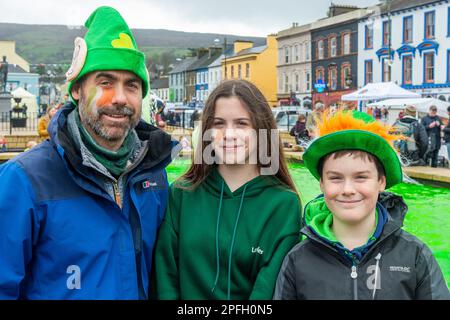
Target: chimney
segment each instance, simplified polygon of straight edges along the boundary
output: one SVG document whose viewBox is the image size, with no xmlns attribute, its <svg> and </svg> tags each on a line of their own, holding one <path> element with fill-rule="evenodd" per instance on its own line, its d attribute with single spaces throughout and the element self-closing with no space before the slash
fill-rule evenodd
<svg viewBox="0 0 450 320">
<path fill-rule="evenodd" d="M 199 48 L 197 51 L 197 59 L 199 59 L 206 55 L 209 51 L 209 50 L 204 48 Z"/>
<path fill-rule="evenodd" d="M 210 58 L 216 54 L 217 53 L 218 53 L 222 52 L 222 48 L 220 47 L 209 47 L 209 58 Z"/>
</svg>

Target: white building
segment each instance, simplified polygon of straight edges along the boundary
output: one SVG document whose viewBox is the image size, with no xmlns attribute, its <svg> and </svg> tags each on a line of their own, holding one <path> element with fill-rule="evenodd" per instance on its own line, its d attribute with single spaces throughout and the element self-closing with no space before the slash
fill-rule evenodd
<svg viewBox="0 0 450 320">
<path fill-rule="evenodd" d="M 278 83 L 277 96 L 279 103 L 287 104 L 291 104 L 291 98 L 296 97 L 302 104 L 304 99 L 311 101 L 312 78 L 311 71 L 311 41 L 310 24 L 299 26 L 295 22 L 292 27 L 288 29 L 279 31 L 277 36 L 278 46 L 277 82 Z"/>
<path fill-rule="evenodd" d="M 209 76 L 209 93 L 213 91 L 218 85 L 221 82 L 222 78 L 222 72 L 221 63 L 223 58 L 224 60 L 224 54 L 221 54 L 217 59 L 210 64 L 208 68 Z"/>
<path fill-rule="evenodd" d="M 358 86 L 361 87 L 370 82 L 380 82 L 393 81 L 405 88 L 419 93 L 426 97 L 430 96 L 450 101 L 450 4 L 448 0 L 416 0 L 412 1 L 400 0 L 395 0 L 391 3 L 390 14 L 387 6 L 380 6 L 372 7 L 373 14 L 359 22 L 358 29 Z M 391 21 L 391 39 L 389 39 L 389 21 Z"/>
</svg>

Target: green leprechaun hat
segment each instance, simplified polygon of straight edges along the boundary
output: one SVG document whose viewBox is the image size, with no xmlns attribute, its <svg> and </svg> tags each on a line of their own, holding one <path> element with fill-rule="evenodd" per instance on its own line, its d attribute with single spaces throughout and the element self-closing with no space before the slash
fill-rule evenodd
<svg viewBox="0 0 450 320">
<path fill-rule="evenodd" d="M 66 74 L 68 82 L 68 92 L 70 97 L 72 85 L 83 76 L 93 71 L 108 70 L 125 70 L 133 72 L 142 80 L 143 92 L 143 96 L 145 96 L 149 88 L 148 72 L 145 65 L 145 57 L 143 53 L 139 51 L 133 36 L 128 26 L 118 11 L 111 7 L 103 6 L 96 9 L 90 16 L 85 23 L 85 27 L 88 29 L 84 39 L 79 37 L 75 38 L 75 48 L 71 67 Z"/>
<path fill-rule="evenodd" d="M 393 146 L 393 141 L 401 137 L 390 133 L 391 127 L 376 120 L 369 115 L 365 113 L 357 111 L 339 111 L 332 115 L 326 113 L 317 125 L 317 133 L 319 138 L 315 139 L 306 150 L 303 156 L 304 164 L 316 179 L 320 181 L 320 176 L 318 170 L 318 166 L 320 159 L 329 154 L 343 150 L 360 150 L 371 154 L 378 158 L 384 168 L 386 176 L 386 188 L 389 188 L 397 184 L 402 182 L 403 177 L 401 164 L 397 154 Z"/>
</svg>

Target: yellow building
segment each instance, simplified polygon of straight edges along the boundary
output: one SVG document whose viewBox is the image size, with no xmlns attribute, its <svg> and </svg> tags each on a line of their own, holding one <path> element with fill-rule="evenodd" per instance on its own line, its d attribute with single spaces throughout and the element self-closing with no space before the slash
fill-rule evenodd
<svg viewBox="0 0 450 320">
<path fill-rule="evenodd" d="M 2 57 L 5 56 L 8 63 L 17 65 L 27 72 L 30 72 L 30 67 L 27 61 L 20 56 L 16 53 L 15 45 L 15 41 L 5 40 L 0 40 L 0 62 L 2 61 Z"/>
<path fill-rule="evenodd" d="M 276 35 L 268 35 L 266 45 L 257 47 L 253 47 L 253 42 L 239 40 L 234 42 L 234 55 L 225 57 L 227 58 L 222 60 L 222 73 L 225 79 L 242 79 L 250 81 L 258 87 L 264 95 L 270 106 L 275 106 L 277 103 L 277 69 L 278 53 Z"/>
</svg>

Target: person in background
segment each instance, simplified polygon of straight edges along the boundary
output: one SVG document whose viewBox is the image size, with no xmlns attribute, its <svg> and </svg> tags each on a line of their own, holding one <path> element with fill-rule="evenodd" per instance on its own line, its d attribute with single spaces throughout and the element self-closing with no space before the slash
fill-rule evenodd
<svg viewBox="0 0 450 320">
<path fill-rule="evenodd" d="M 41 117 L 38 122 L 38 133 L 41 140 L 49 139 L 48 126 L 52 118 L 56 113 L 59 109 L 55 106 L 56 107 L 51 107 L 46 109 L 46 114 Z"/>
<path fill-rule="evenodd" d="M 2 135 L 0 135 L 0 152 L 6 152 L 7 150 L 7 143 L 6 138 Z"/>
<path fill-rule="evenodd" d="M 441 130 L 444 126 L 441 120 L 437 115 L 437 107 L 433 105 L 434 106 L 430 106 L 428 115 L 427 115 L 421 119 L 421 124 L 425 127 L 429 139 L 427 152 L 426 159 L 427 164 L 429 164 L 429 160 L 431 160 L 431 167 L 437 167 L 438 157 L 439 152 L 441 145 Z"/>
<path fill-rule="evenodd" d="M 306 116 L 302 114 L 300 114 L 297 119 L 296 124 L 292 127 L 290 131 L 290 135 L 295 137 L 297 145 L 299 145 L 303 142 L 309 140 L 309 133 L 307 129 L 306 128 Z"/>
<path fill-rule="evenodd" d="M 409 162 L 409 165 L 424 165 L 425 163 L 424 156 L 428 147 L 428 137 L 424 127 L 416 118 L 417 109 L 413 106 L 407 106 L 404 110 L 404 116 L 401 118 L 396 120 L 393 126 L 397 132 L 403 136 L 402 139 L 396 141 L 394 144 L 398 149 L 403 157 Z"/>
<path fill-rule="evenodd" d="M 325 109 L 324 104 L 320 102 L 318 102 L 315 106 L 315 108 L 313 112 L 308 116 L 306 124 L 306 128 L 309 134 L 310 138 L 314 138 L 316 126 L 317 121 L 320 121 L 323 113 Z"/>
<path fill-rule="evenodd" d="M 450 105 L 447 109 L 447 111 L 449 118 L 447 122 L 447 125 L 443 128 L 444 136 L 444 141 L 446 145 L 448 155 L 448 159 L 450 162 Z"/>
</svg>

